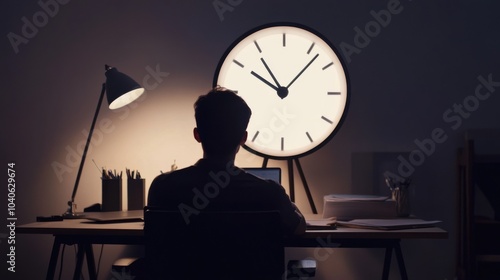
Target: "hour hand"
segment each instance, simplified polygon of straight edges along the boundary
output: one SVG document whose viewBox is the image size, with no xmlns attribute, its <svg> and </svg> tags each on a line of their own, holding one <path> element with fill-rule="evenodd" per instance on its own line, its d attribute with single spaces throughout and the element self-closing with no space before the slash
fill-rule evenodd
<svg viewBox="0 0 500 280">
<path fill-rule="evenodd" d="M 253 71 L 251 71 L 251 74 L 266 84 L 272 88 L 277 91 L 278 89 L 279 88 L 255 72 Z"/>
</svg>

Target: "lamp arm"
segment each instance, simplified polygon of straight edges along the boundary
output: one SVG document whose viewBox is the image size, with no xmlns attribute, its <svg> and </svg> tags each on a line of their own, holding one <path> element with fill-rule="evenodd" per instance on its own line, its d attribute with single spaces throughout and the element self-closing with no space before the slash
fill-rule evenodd
<svg viewBox="0 0 500 280">
<path fill-rule="evenodd" d="M 74 202 L 77 191 L 78 188 L 81 175 L 84 165 L 86 157 L 93 133 L 93 132 L 100 109 L 103 99 L 106 88 L 105 85 L 107 84 L 103 83 L 101 92 L 95 113 L 93 119 L 87 140 L 83 153 L 80 165 L 78 171 L 76 179 L 71 198 L 71 202 L 70 200 L 68 203 L 71 208 Z"/>
</svg>

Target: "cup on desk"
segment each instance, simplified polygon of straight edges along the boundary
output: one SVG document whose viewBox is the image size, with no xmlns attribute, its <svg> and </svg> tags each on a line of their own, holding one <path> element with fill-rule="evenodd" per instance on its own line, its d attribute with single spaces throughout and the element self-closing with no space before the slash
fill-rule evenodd
<svg viewBox="0 0 500 280">
<path fill-rule="evenodd" d="M 392 190 L 392 199 L 395 200 L 396 204 L 396 210 L 398 217 L 408 217 L 410 214 L 410 205 L 409 192 L 408 188 L 396 188 Z"/>
<path fill-rule="evenodd" d="M 127 181 L 127 202 L 128 210 L 141 210 L 144 208 L 145 204 L 145 179 L 134 179 L 128 178 Z"/>
<path fill-rule="evenodd" d="M 122 182 L 121 178 L 102 179 L 102 211 L 122 211 Z"/>
</svg>

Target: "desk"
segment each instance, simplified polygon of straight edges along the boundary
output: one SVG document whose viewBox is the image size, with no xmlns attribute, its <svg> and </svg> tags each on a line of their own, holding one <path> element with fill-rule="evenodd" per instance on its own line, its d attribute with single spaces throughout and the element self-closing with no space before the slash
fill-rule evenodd
<svg viewBox="0 0 500 280">
<path fill-rule="evenodd" d="M 53 279 L 58 259 L 61 244 L 77 244 L 77 263 L 74 274 L 74 279 L 79 279 L 85 255 L 87 256 L 87 263 L 90 279 L 97 279 L 94 257 L 91 244 L 109 244 L 140 245 L 144 243 L 143 222 L 100 224 L 92 223 L 87 220 L 74 219 L 57 222 L 35 222 L 17 227 L 17 233 L 24 234 L 51 234 L 55 237 L 48 269 L 46 279 Z M 400 244 L 400 239 L 446 239 L 449 233 L 437 227 L 388 231 L 350 228 L 340 227 L 336 230 L 308 230 L 303 236 L 291 238 L 285 241 L 285 247 L 299 247 L 320 248 L 324 247 L 357 248 L 386 248 L 382 279 L 388 279 L 393 250 L 395 252 L 402 280 L 408 279 Z"/>
</svg>

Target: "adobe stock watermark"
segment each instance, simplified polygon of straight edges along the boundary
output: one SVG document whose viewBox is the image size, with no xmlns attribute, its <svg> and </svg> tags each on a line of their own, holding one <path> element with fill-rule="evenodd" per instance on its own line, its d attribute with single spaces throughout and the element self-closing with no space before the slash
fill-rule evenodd
<svg viewBox="0 0 500 280">
<path fill-rule="evenodd" d="M 237 175 L 242 171 L 234 166 L 233 160 L 227 163 L 225 170 L 216 173 L 212 171 L 208 173 L 212 181 L 206 183 L 201 190 L 196 187 L 192 189 L 193 197 L 190 205 L 183 203 L 178 204 L 178 209 L 181 213 L 187 225 L 189 224 L 192 215 L 197 215 L 209 205 L 211 200 L 217 197 L 223 189 L 229 185 L 232 177 Z M 290 124 L 290 120 L 294 119 L 296 116 L 289 113 L 285 107 L 279 109 L 275 108 L 273 111 L 273 116 L 269 119 L 269 123 L 259 130 L 264 137 L 258 137 L 259 141 L 264 141 L 263 143 L 271 142 L 277 132 L 282 131 Z M 247 160 L 256 155 L 249 153 Z"/>
<path fill-rule="evenodd" d="M 460 128 L 463 124 L 464 120 L 468 119 L 479 109 L 481 104 L 488 100 L 500 85 L 500 81 L 494 81 L 491 73 L 485 77 L 481 75 L 477 77 L 478 82 L 475 88 L 474 93 L 467 96 L 459 103 L 455 103 L 444 111 L 442 115 L 442 120 L 447 126 L 448 130 L 454 131 Z M 410 152 L 407 158 L 400 154 L 397 158 L 399 162 L 397 170 L 398 174 L 394 174 L 388 171 L 384 174 L 400 180 L 407 178 L 413 174 L 416 168 L 424 164 L 427 158 L 433 155 L 437 149 L 439 145 L 445 143 L 448 139 L 448 135 L 445 128 L 441 127 L 437 127 L 431 130 L 430 136 L 421 140 L 417 138 L 414 141 L 416 148 Z"/>
<path fill-rule="evenodd" d="M 8 32 L 7 37 L 15 54 L 19 54 L 19 47 L 22 43 L 25 45 L 29 43 L 29 40 L 34 38 L 38 33 L 40 29 L 46 26 L 49 22 L 50 18 L 54 18 L 59 12 L 62 5 L 69 4 L 70 0 L 41 0 L 37 2 L 41 9 L 35 12 L 30 19 L 24 15 L 21 19 L 23 24 L 21 28 L 20 33 Z"/>
<path fill-rule="evenodd" d="M 341 42 L 339 46 L 342 52 L 348 63 L 352 62 L 351 56 L 354 54 L 360 54 L 362 50 L 367 47 L 371 42 L 371 40 L 379 36 L 383 29 L 387 27 L 391 22 L 393 16 L 401 13 L 404 8 L 401 4 L 399 0 L 388 0 L 386 8 L 378 11 L 372 10 L 369 12 L 373 19 L 366 23 L 363 29 L 357 26 L 354 27 L 355 34 L 353 38 L 353 43 L 351 44 L 345 42 Z"/>
<path fill-rule="evenodd" d="M 340 247 L 341 244 L 336 242 L 332 241 L 332 236 L 328 235 L 326 239 L 320 238 L 316 238 L 317 243 L 318 241 L 318 245 L 314 250 L 314 259 L 320 261 L 324 261 L 328 259 L 333 253 L 335 251 L 331 248 L 335 248 Z"/>
<path fill-rule="evenodd" d="M 224 21 L 224 14 L 228 12 L 233 12 L 237 6 L 238 6 L 244 1 L 242 0 L 213 0 L 212 4 L 221 22 Z"/>
<path fill-rule="evenodd" d="M 228 186 L 231 180 L 231 177 L 239 174 L 242 171 L 234 165 L 233 161 L 229 161 L 226 165 L 225 170 L 218 171 L 217 173 L 210 171 L 209 175 L 212 180 L 206 183 L 200 191 L 197 187 L 192 188 L 193 194 L 192 204 L 190 205 L 183 203 L 178 204 L 178 209 L 182 215 L 186 224 L 189 225 L 191 220 L 190 220 L 192 215 L 197 215 L 203 210 L 210 204 L 210 200 L 215 198 L 219 195 L 221 190 Z"/>
<path fill-rule="evenodd" d="M 282 107 L 278 109 L 278 108 L 273 109 L 273 116 L 269 118 L 269 122 L 264 126 L 258 129 L 256 133 L 252 136 L 251 140 L 253 143 L 256 139 L 258 141 L 256 142 L 265 146 L 275 140 L 277 133 L 285 130 L 287 126 L 291 123 L 291 120 L 295 119 L 296 115 L 289 113 L 287 107 Z"/>
<path fill-rule="evenodd" d="M 130 273 L 124 268 L 122 268 L 120 272 L 112 270 L 111 273 L 113 277 L 112 276 L 111 280 L 134 280 L 135 278 L 135 276 L 130 275 Z"/>
<path fill-rule="evenodd" d="M 159 63 L 153 68 L 150 66 L 146 66 L 145 69 L 147 73 L 142 80 L 142 85 L 146 91 L 141 97 L 134 102 L 122 108 L 113 111 L 120 115 L 117 117 L 122 121 L 126 119 L 131 113 L 135 109 L 147 98 L 148 92 L 157 88 L 171 73 L 161 71 Z M 81 130 L 82 138 L 75 146 L 67 145 L 65 148 L 66 154 L 64 163 L 53 161 L 51 165 L 55 175 L 60 183 L 63 181 L 65 174 L 71 173 L 79 166 L 80 162 L 89 132 L 87 129 Z M 116 128 L 115 122 L 109 118 L 104 118 L 96 123 L 89 147 L 88 154 L 92 154 L 92 148 L 98 146 L 103 142 L 105 135 L 108 135 L 113 132 Z"/>
<path fill-rule="evenodd" d="M 334 248 L 338 248 L 342 245 L 334 240 L 330 234 L 324 238 L 316 238 L 317 245 L 314 249 L 313 256 L 310 261 L 323 262 L 329 259 L 334 252 Z M 291 274 L 298 277 L 297 279 L 302 279 L 301 277 L 308 278 L 309 273 L 303 270 L 303 268 L 298 266 L 293 266 L 284 273 Z"/>
<path fill-rule="evenodd" d="M 287 126 L 291 124 L 291 121 L 297 117 L 295 114 L 290 113 L 286 107 L 279 108 L 273 108 L 273 115 L 269 118 L 269 122 L 261 127 L 257 131 L 254 135 L 248 135 L 249 139 L 246 141 L 254 142 L 261 146 L 265 146 L 273 142 L 276 138 L 277 133 L 285 130 Z M 244 159 L 244 161 L 251 161 L 258 156 L 253 153 L 249 152 Z"/>
</svg>

